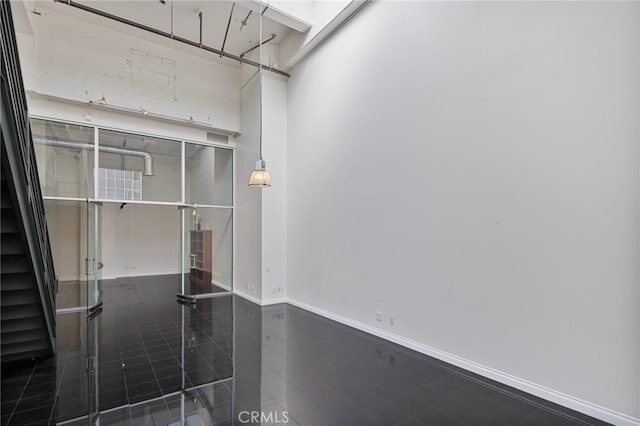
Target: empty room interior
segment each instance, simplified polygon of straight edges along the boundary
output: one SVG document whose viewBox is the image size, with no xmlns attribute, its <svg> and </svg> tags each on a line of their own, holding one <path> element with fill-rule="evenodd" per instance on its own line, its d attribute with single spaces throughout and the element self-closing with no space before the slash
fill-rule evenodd
<svg viewBox="0 0 640 426">
<path fill-rule="evenodd" d="M 636 1 L 174 0 L 0 0 L 2 109 L 1 254 L 1 426 L 50 425 L 298 425 L 302 426 L 403 425 L 640 425 L 640 2 Z"/>
</svg>

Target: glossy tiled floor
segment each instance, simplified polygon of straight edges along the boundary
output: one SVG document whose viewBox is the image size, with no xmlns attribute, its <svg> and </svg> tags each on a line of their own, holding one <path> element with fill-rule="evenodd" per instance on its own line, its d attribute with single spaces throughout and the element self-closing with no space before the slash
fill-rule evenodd
<svg viewBox="0 0 640 426">
<path fill-rule="evenodd" d="M 87 322 L 83 314 L 58 315 L 58 356 L 54 359 L 2 366 L 2 425 L 88 424 L 91 419 L 101 424 L 152 425 L 276 424 L 280 423 L 329 426 L 368 425 L 541 425 L 602 424 L 595 420 L 487 380 L 414 352 L 291 306 L 279 305 L 262 308 L 232 295 L 198 300 L 195 308 L 175 303 L 176 285 L 173 277 L 147 277 L 112 281 L 104 285 L 104 310 L 95 320 Z"/>
<path fill-rule="evenodd" d="M 86 281 L 63 281 L 59 282 L 56 304 L 57 309 L 65 309 L 74 308 L 80 306 L 86 306 L 88 302 L 87 300 Z M 200 285 L 192 285 L 191 288 L 184 289 L 187 294 L 198 294 L 207 293 L 226 292 L 227 290 L 214 285 L 210 285 L 205 288 Z M 162 281 L 164 286 L 173 290 L 181 287 L 180 274 L 156 276 L 156 280 Z M 127 283 L 131 283 L 131 279 L 121 278 L 120 279 L 100 280 L 100 286 L 105 288 L 110 287 L 127 285 Z M 189 274 L 185 274 L 185 282 L 190 282 Z M 143 281 L 145 278 L 138 278 Z"/>
</svg>

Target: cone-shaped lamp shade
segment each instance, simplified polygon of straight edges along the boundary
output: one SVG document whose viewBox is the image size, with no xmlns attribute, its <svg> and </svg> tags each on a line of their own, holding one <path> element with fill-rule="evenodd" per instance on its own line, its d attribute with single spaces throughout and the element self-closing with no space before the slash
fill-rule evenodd
<svg viewBox="0 0 640 426">
<path fill-rule="evenodd" d="M 250 177 L 249 187 L 254 187 L 258 188 L 271 187 L 270 178 L 269 174 L 266 170 L 266 165 L 265 160 L 261 159 L 256 162 L 255 168 Z"/>
</svg>

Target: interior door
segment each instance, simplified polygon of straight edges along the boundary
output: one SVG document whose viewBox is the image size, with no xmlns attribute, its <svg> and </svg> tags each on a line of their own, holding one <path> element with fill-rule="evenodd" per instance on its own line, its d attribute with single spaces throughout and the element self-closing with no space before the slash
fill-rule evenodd
<svg viewBox="0 0 640 426">
<path fill-rule="evenodd" d="M 102 308 L 98 307 L 96 311 L 86 317 L 86 361 L 87 389 L 86 393 L 89 425 L 100 425 L 99 410 L 99 382 L 98 384 L 99 373 L 98 344 L 99 340 L 100 320 L 99 312 Z"/>
<path fill-rule="evenodd" d="M 101 275 L 103 266 L 101 252 L 102 222 L 101 218 L 102 208 L 102 203 L 89 201 L 85 204 L 87 209 L 86 216 L 86 257 L 85 261 L 86 279 L 86 304 L 88 316 L 97 314 L 102 305 L 102 282 Z"/>
<path fill-rule="evenodd" d="M 178 292 L 178 300 L 195 303 L 195 298 L 197 291 L 194 287 L 192 281 L 192 274 L 197 266 L 197 254 L 194 237 L 196 229 L 197 211 L 195 207 L 187 206 L 181 206 L 179 209 L 179 219 L 181 246 L 180 253 L 180 279 L 181 287 Z"/>
<path fill-rule="evenodd" d="M 98 357 L 98 351 L 100 315 L 102 311 L 102 270 L 103 266 L 102 259 L 102 203 L 87 201 L 86 222 L 87 226 L 86 233 L 86 308 L 86 358 L 88 419 L 90 425 L 99 424 Z"/>
</svg>

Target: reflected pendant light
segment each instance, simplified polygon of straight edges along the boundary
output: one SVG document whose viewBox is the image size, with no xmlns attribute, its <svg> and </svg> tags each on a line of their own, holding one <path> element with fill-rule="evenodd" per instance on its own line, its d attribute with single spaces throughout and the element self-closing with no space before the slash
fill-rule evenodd
<svg viewBox="0 0 640 426">
<path fill-rule="evenodd" d="M 262 17 L 264 10 L 260 12 L 259 23 L 259 67 L 259 100 L 260 104 L 259 111 L 260 116 L 259 121 L 259 159 L 256 163 L 253 171 L 250 176 L 249 187 L 260 188 L 266 188 L 271 186 L 271 183 L 269 174 L 266 170 L 266 163 L 262 157 L 262 133 L 263 127 L 262 120 L 263 122 L 262 99 L 262 88 L 263 84 L 262 75 L 263 71 L 262 66 Z"/>
</svg>

